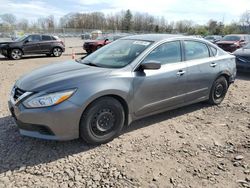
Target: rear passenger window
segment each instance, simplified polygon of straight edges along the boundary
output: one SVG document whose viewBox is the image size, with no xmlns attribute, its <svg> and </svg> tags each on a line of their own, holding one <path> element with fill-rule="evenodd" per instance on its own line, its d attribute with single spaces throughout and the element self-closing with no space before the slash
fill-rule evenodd
<svg viewBox="0 0 250 188">
<path fill-rule="evenodd" d="M 51 37 L 46 35 L 42 35 L 42 41 L 50 41 L 51 39 Z"/>
<path fill-rule="evenodd" d="M 149 60 L 159 61 L 162 65 L 165 64 L 172 63 L 181 62 L 181 52 L 180 43 L 179 41 L 175 41 L 173 42 L 168 42 L 157 47 L 151 52 L 150 53 L 144 60 L 145 61 L 151 61 Z"/>
<path fill-rule="evenodd" d="M 211 56 L 216 56 L 217 54 L 217 49 L 214 47 L 210 46 L 211 52 L 212 52 Z"/>
<path fill-rule="evenodd" d="M 190 60 L 206 58 L 209 57 L 209 51 L 207 45 L 201 42 L 195 41 L 184 41 L 185 47 L 185 52 L 186 60 Z"/>
</svg>

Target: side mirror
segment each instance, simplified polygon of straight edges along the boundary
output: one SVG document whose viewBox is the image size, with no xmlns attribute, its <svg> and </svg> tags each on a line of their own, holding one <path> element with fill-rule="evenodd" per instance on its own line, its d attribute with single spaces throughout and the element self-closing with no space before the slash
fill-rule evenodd
<svg viewBox="0 0 250 188">
<path fill-rule="evenodd" d="M 104 42 L 105 45 L 109 40 L 110 39 L 105 39 Z"/>
<path fill-rule="evenodd" d="M 157 70 L 161 68 L 161 66 L 160 62 L 151 60 L 150 61 L 144 62 L 141 64 L 141 68 L 144 70 Z"/>
<path fill-rule="evenodd" d="M 29 42 L 29 40 L 25 40 L 24 43 L 25 44 Z"/>
</svg>

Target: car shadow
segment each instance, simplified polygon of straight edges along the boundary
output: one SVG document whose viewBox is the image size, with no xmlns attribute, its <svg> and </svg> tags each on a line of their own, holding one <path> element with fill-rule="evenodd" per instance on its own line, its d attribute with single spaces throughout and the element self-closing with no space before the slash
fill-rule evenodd
<svg viewBox="0 0 250 188">
<path fill-rule="evenodd" d="M 173 110 L 168 111 L 154 115 L 143 118 L 135 121 L 130 124 L 129 126 L 125 127 L 123 134 L 124 133 L 125 133 L 140 129 L 151 125 L 157 123 L 159 123 L 163 121 L 169 120 L 176 117 L 191 113 L 198 110 L 206 108 L 211 107 L 211 105 L 205 102 L 201 102 L 199 103 L 198 103 L 190 105 Z"/>
<path fill-rule="evenodd" d="M 79 139 L 71 141 L 49 141 L 27 137 L 21 136 L 15 123 L 11 115 L 6 117 L 0 118 L 0 174 L 1 174 L 10 170 L 19 170 L 21 167 L 34 166 L 39 164 L 48 163 L 56 160 L 62 158 L 78 153 L 87 151 L 92 149 L 97 146 L 92 146 L 85 143 Z"/>
<path fill-rule="evenodd" d="M 0 119 L 0 174 L 4 173 L 10 170 L 19 170 L 23 167 L 30 167 L 54 161 L 75 154 L 88 151 L 98 146 L 89 145 L 84 142 L 80 139 L 75 140 L 71 141 L 49 141 L 27 137 L 21 136 L 15 123 L 11 116 L 7 116 Z M 202 102 L 197 104 L 193 105 L 155 115 L 145 118 L 138 120 L 127 127 L 125 127 L 121 134 L 125 134 L 129 132 L 137 130 L 151 125 L 157 123 L 189 113 L 204 108 L 208 107 L 210 106 Z"/>
<path fill-rule="evenodd" d="M 237 72 L 237 76 L 236 79 L 250 81 L 250 72 Z"/>
</svg>

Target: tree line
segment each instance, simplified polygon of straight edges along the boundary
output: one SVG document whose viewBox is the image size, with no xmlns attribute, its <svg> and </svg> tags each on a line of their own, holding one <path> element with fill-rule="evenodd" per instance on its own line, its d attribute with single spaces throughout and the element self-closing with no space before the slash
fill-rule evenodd
<svg viewBox="0 0 250 188">
<path fill-rule="evenodd" d="M 46 31 L 54 31 L 62 28 L 66 29 L 68 28 L 78 30 L 98 29 L 104 31 L 120 31 L 125 32 L 148 33 L 182 33 L 194 35 L 199 35 L 218 34 L 223 35 L 231 33 L 250 33 L 250 11 L 245 11 L 237 22 L 233 22 L 230 24 L 224 24 L 223 22 L 210 19 L 206 24 L 202 25 L 197 24 L 191 20 L 169 21 L 164 17 L 158 17 L 151 15 L 147 13 L 135 12 L 131 12 L 130 10 L 126 10 L 115 13 L 105 14 L 101 12 L 81 13 L 70 13 L 62 17 L 56 21 L 53 15 L 46 17 L 42 17 L 36 20 L 37 21 L 30 22 L 26 19 L 22 19 L 18 20 L 14 15 L 10 14 L 4 14 L 0 15 L 1 20 L 0 25 L 0 29 L 11 30 L 15 29 L 22 30 L 26 32 L 41 30 Z"/>
</svg>

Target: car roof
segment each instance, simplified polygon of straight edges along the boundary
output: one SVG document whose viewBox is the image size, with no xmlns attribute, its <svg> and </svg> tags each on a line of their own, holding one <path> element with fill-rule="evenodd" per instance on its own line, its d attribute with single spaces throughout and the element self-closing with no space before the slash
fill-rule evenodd
<svg viewBox="0 0 250 188">
<path fill-rule="evenodd" d="M 123 39 L 139 40 L 143 40 L 148 41 L 157 42 L 165 39 L 169 39 L 174 38 L 183 37 L 183 35 L 166 34 L 165 34 L 144 34 L 140 35 L 134 35 L 122 38 Z M 185 38 L 189 38 L 191 37 L 187 37 Z"/>
</svg>

